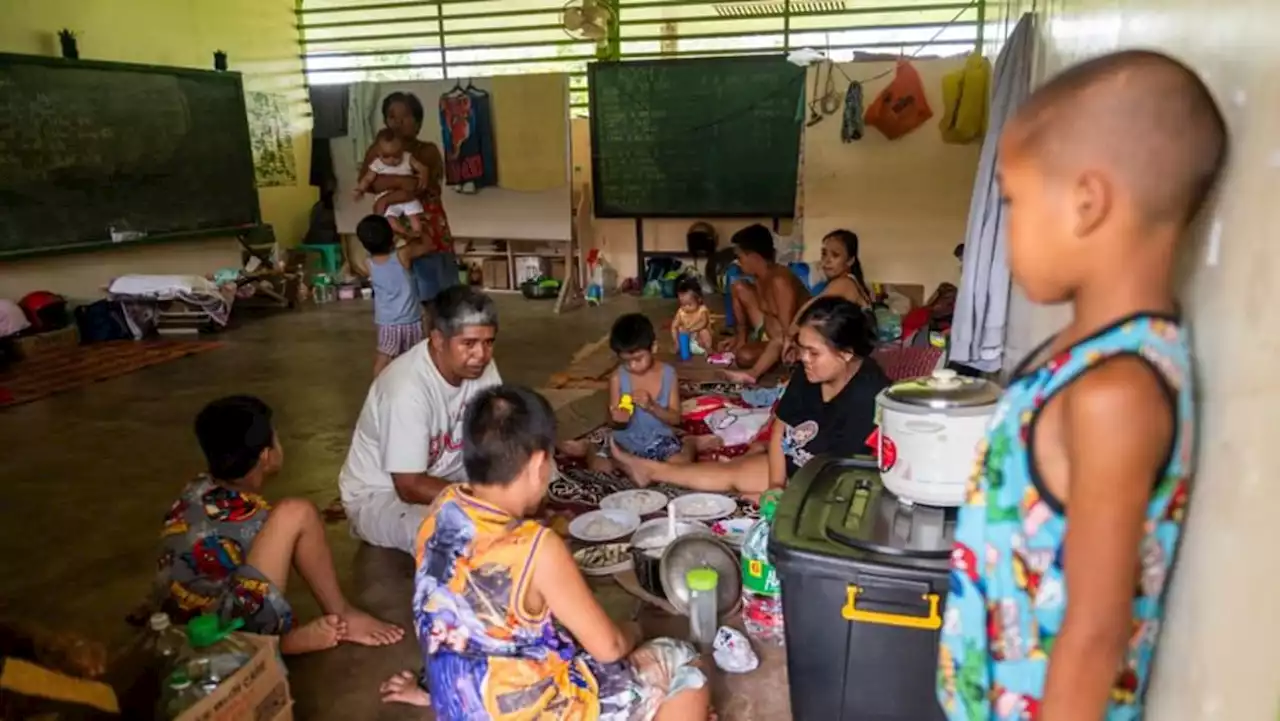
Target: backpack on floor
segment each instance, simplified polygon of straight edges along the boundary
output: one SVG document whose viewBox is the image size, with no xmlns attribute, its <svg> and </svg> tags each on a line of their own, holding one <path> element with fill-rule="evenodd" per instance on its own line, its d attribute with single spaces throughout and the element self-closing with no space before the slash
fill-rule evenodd
<svg viewBox="0 0 1280 721">
<path fill-rule="evenodd" d="M 119 304 L 105 300 L 99 300 L 87 305 L 77 307 L 74 312 L 81 342 L 88 343 L 132 339 L 132 335 Z"/>
</svg>

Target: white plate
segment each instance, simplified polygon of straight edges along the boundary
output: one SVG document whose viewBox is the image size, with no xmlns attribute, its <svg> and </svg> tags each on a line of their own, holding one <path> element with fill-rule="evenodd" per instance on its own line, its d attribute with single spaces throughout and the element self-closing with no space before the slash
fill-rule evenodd
<svg viewBox="0 0 1280 721">
<path fill-rule="evenodd" d="M 736 548 L 741 546 L 749 529 L 755 524 L 755 519 L 743 518 L 729 518 L 712 522 L 711 527 L 711 532 Z"/>
<path fill-rule="evenodd" d="M 575 560 L 584 574 L 590 576 L 605 576 L 626 571 L 634 565 L 627 543 L 614 543 L 595 546 L 581 549 L 573 554 Z M 612 562 L 597 560 L 588 560 L 599 555 L 607 555 L 612 557 Z"/>
<path fill-rule="evenodd" d="M 640 517 L 633 512 L 615 509 L 592 511 L 577 517 L 569 524 L 569 531 L 572 536 L 580 540 L 593 543 L 616 540 L 632 534 L 640 524 Z"/>
<path fill-rule="evenodd" d="M 642 517 L 660 511 L 666 507 L 668 500 L 665 495 L 657 491 L 646 489 L 632 489 L 611 494 L 603 498 L 598 505 L 602 509 L 612 509 L 623 510 L 635 513 Z"/>
<path fill-rule="evenodd" d="M 719 519 L 733 514 L 737 508 L 737 503 L 733 498 L 724 495 L 707 493 L 695 493 L 678 497 L 671 501 L 679 518 L 692 520 L 707 521 Z"/>
</svg>

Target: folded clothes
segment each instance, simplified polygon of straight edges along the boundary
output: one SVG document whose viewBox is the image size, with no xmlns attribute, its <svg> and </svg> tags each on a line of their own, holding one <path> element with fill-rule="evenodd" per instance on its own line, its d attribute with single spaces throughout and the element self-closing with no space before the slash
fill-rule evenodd
<svg viewBox="0 0 1280 721">
<path fill-rule="evenodd" d="M 740 395 L 742 400 L 750 406 L 757 408 L 771 407 L 781 396 L 786 387 L 781 385 L 774 387 L 753 387 L 744 389 Z"/>
</svg>

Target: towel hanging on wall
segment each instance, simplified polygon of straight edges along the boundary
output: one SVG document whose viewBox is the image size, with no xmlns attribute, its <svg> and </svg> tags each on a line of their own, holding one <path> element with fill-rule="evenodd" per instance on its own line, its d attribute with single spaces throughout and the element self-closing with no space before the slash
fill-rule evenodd
<svg viewBox="0 0 1280 721">
<path fill-rule="evenodd" d="M 845 96 L 841 134 L 841 138 L 844 143 L 849 143 L 862 139 L 864 131 L 863 110 L 863 89 L 860 82 L 852 82 L 847 88 Z"/>
<path fill-rule="evenodd" d="M 986 130 L 990 76 L 990 65 L 980 53 L 970 53 L 963 68 L 944 74 L 942 81 L 942 90 L 944 106 L 944 115 L 940 123 L 940 129 L 944 142 L 955 144 L 967 144 L 981 139 Z"/>
</svg>

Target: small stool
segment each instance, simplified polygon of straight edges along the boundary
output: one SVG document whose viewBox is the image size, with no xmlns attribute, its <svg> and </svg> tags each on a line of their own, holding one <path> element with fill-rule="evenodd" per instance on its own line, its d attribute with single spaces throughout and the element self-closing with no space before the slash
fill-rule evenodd
<svg viewBox="0 0 1280 721">
<path fill-rule="evenodd" d="M 300 244 L 296 249 L 306 252 L 319 254 L 323 271 L 332 277 L 336 277 L 341 266 L 342 260 L 342 244 Z"/>
</svg>

